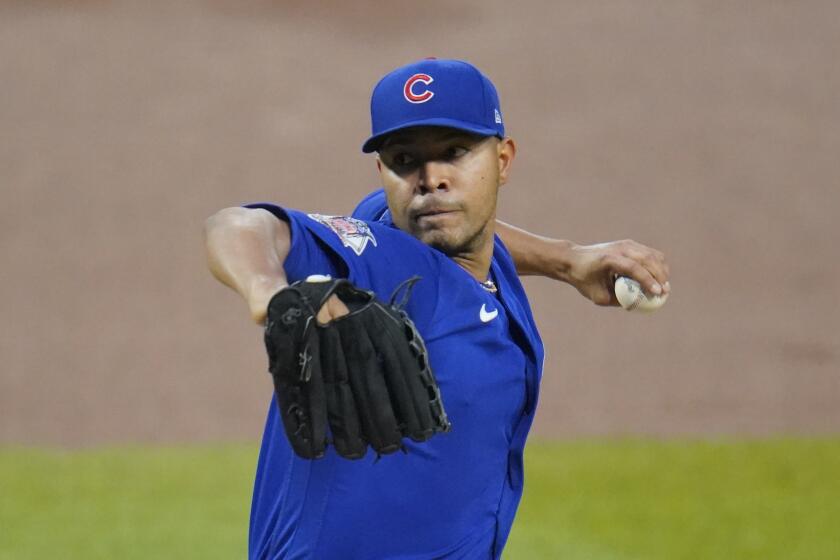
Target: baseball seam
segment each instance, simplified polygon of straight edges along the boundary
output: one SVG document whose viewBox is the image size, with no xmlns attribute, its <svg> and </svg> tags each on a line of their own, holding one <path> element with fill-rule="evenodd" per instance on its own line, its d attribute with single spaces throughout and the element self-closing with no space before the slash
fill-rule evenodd
<svg viewBox="0 0 840 560">
<path fill-rule="evenodd" d="M 641 293 L 637 293 L 637 294 L 634 300 L 627 308 L 628 311 L 632 311 L 636 309 L 641 302 L 643 297 Z"/>
</svg>

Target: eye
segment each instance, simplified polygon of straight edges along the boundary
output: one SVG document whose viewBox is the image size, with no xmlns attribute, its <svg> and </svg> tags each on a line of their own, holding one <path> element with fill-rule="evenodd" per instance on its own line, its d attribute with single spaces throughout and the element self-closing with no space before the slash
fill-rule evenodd
<svg viewBox="0 0 840 560">
<path fill-rule="evenodd" d="M 399 167 L 408 167 L 414 164 L 415 160 L 413 156 L 406 152 L 400 152 L 393 155 L 392 160 L 393 164 Z"/>
<path fill-rule="evenodd" d="M 468 152 L 468 149 L 462 146 L 451 146 L 445 150 L 444 155 L 444 160 L 450 161 L 458 158 L 464 155 Z"/>
</svg>

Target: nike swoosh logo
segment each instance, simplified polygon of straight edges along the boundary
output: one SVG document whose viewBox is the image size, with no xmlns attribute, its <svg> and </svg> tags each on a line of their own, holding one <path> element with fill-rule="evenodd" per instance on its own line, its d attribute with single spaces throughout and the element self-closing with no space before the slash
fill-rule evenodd
<svg viewBox="0 0 840 560">
<path fill-rule="evenodd" d="M 497 317 L 498 313 L 498 308 L 488 312 L 486 309 L 486 304 L 483 304 L 480 310 L 480 320 L 485 323 L 490 321 Z"/>
</svg>

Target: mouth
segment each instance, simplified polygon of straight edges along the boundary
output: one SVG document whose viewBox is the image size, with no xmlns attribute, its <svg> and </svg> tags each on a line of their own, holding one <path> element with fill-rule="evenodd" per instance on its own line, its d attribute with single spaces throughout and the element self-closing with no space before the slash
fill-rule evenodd
<svg viewBox="0 0 840 560">
<path fill-rule="evenodd" d="M 457 211 L 453 209 L 442 209 L 433 208 L 429 209 L 425 209 L 414 213 L 413 218 L 416 223 L 420 224 L 426 222 L 432 222 L 444 219 L 448 216 L 454 215 Z"/>
<path fill-rule="evenodd" d="M 414 215 L 416 219 L 423 217 L 435 216 L 439 215 L 448 214 L 456 211 L 452 209 L 425 209 L 417 212 Z"/>
<path fill-rule="evenodd" d="M 425 200 L 413 208 L 409 209 L 409 214 L 414 220 L 418 220 L 422 218 L 432 217 L 454 213 L 460 210 L 457 204 L 440 200 Z"/>
</svg>

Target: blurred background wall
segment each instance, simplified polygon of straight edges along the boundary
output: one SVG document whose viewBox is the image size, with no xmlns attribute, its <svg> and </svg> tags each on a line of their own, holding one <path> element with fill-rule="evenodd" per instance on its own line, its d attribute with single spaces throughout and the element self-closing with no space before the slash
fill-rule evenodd
<svg viewBox="0 0 840 560">
<path fill-rule="evenodd" d="M 512 180 L 503 190 L 500 218 L 544 234 L 587 243 L 630 237 L 666 251 L 671 262 L 673 294 L 665 309 L 649 317 L 593 306 L 570 287 L 539 278 L 525 282 L 549 351 L 536 430 L 541 437 L 610 434 L 699 435 L 839 432 L 840 428 L 840 224 L 840 72 L 840 4 L 833 2 L 526 1 L 320 2 L 207 0 L 203 2 L 3 1 L 0 8 L 0 443 L 87 445 L 119 441 L 245 440 L 258 438 L 271 391 L 260 334 L 236 295 L 216 283 L 206 271 L 201 231 L 204 218 L 223 207 L 260 199 L 327 213 L 346 213 L 378 182 L 373 159 L 359 150 L 368 130 L 369 89 L 381 75 L 396 66 L 430 55 L 471 60 L 492 77 L 500 91 L 508 129 L 520 147 Z"/>
</svg>

